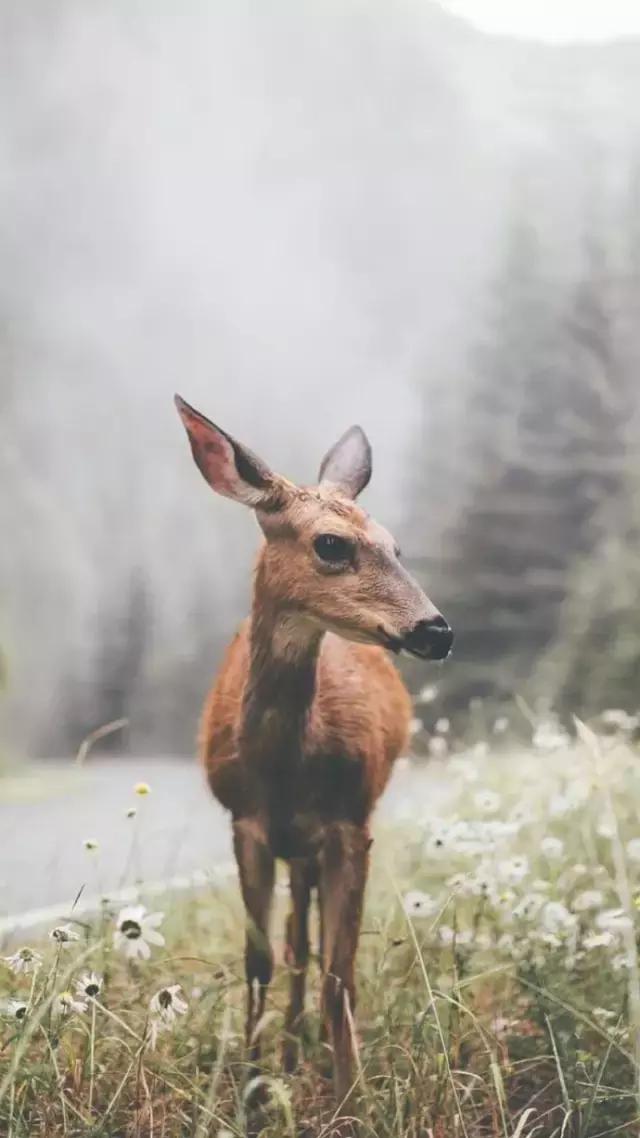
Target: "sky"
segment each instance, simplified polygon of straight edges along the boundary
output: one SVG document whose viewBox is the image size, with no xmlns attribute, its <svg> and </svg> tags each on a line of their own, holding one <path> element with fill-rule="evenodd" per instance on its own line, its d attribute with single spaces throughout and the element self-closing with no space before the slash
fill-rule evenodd
<svg viewBox="0 0 640 1138">
<path fill-rule="evenodd" d="M 508 35 L 514 35 L 554 41 L 606 39 L 630 35 L 640 36 L 640 0 L 443 0 L 445 6 L 487 31 Z"/>
</svg>

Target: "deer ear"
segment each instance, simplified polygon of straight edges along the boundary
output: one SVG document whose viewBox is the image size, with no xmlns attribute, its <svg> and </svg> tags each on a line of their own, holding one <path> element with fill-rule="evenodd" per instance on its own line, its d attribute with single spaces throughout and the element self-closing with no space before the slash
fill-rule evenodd
<svg viewBox="0 0 640 1138">
<path fill-rule="evenodd" d="M 352 425 L 325 456 L 320 467 L 319 481 L 332 483 L 350 498 L 356 498 L 368 484 L 372 470 L 372 455 L 370 443 L 361 427 Z"/>
<path fill-rule="evenodd" d="M 175 403 L 188 435 L 194 460 L 206 481 L 219 494 L 257 509 L 276 509 L 284 503 L 285 482 L 276 475 L 254 454 L 176 395 Z"/>
</svg>

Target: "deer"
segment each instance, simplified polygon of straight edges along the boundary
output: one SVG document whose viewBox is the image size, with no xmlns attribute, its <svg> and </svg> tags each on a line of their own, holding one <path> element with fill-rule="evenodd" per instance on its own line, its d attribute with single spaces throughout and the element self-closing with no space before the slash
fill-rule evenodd
<svg viewBox="0 0 640 1138">
<path fill-rule="evenodd" d="M 395 760 L 407 747 L 412 709 L 409 693 L 389 655 L 404 651 L 422 660 L 443 660 L 449 655 L 454 636 L 447 622 L 401 563 L 397 542 L 355 501 L 371 479 L 372 449 L 362 428 L 353 425 L 323 457 L 316 486 L 298 486 L 275 472 L 246 447 L 176 395 L 175 400 L 197 466 L 211 489 L 253 510 L 263 536 L 255 568 L 251 613 L 228 647 L 201 716 L 200 754 L 212 793 L 231 816 L 233 845 L 246 917 L 245 969 L 247 989 L 246 1040 L 250 1069 L 255 1070 L 260 1058 L 260 1030 L 274 967 L 269 935 L 276 859 L 288 862 L 291 911 L 287 917 L 285 959 L 291 970 L 283 1049 L 283 1068 L 292 1073 L 298 1064 L 310 946 L 308 926 L 312 894 L 317 895 L 320 920 L 321 1006 L 324 1041 L 330 1045 L 338 1117 L 352 1112 L 354 1050 L 355 966 L 369 862 L 371 814 L 390 777 Z"/>
</svg>

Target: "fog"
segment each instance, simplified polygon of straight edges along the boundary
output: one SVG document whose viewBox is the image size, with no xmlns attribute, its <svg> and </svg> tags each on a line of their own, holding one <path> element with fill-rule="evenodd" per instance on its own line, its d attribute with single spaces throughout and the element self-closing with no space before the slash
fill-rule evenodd
<svg viewBox="0 0 640 1138">
<path fill-rule="evenodd" d="M 557 49 L 494 41 L 428 3 L 193 0 L 184 6 L 165 0 L 3 2 L 0 12 L 0 637 L 4 667 L 5 752 L 47 755 L 72 752 L 87 731 L 124 713 L 132 722 L 125 744 L 136 750 L 189 751 L 198 707 L 225 641 L 248 604 L 256 525 L 241 508 L 213 496 L 195 472 L 171 399 L 176 390 L 282 472 L 305 483 L 313 480 L 324 451 L 352 421 L 363 424 L 374 447 L 374 473 L 366 508 L 404 536 L 414 554 L 437 562 L 444 534 L 469 486 L 452 461 L 464 445 L 475 346 L 487 317 L 487 303 L 514 203 L 539 227 L 555 288 L 577 266 L 584 217 L 596 212 L 608 231 L 618 215 L 638 141 L 638 45 Z"/>
</svg>

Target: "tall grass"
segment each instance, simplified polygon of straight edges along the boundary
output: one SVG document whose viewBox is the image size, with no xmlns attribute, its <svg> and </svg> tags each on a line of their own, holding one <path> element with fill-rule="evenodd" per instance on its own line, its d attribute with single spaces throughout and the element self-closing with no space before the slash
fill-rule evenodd
<svg viewBox="0 0 640 1138">
<path fill-rule="evenodd" d="M 394 818 L 375 834 L 374 861 L 359 955 L 358 1090 L 362 1134 L 386 1138 L 570 1138 L 637 1134 L 640 1128 L 640 998 L 637 945 L 640 892 L 640 756 L 622 732 L 604 740 L 582 727 L 576 743 L 547 731 L 532 748 L 492 750 L 485 745 L 434 760 L 395 801 Z M 274 919 L 274 945 L 279 965 L 263 1023 L 265 1104 L 248 1109 L 243 1034 L 242 910 L 235 885 L 210 882 L 193 894 L 167 897 L 162 902 L 164 945 L 152 945 L 149 960 L 128 960 L 113 940 L 119 914 L 107 898 L 97 917 L 68 922 L 80 938 L 65 945 L 46 938 L 32 945 L 43 957 L 36 972 L 16 974 L 6 961 L 0 971 L 3 1017 L 0 1038 L 0 1134 L 9 1138 L 70 1135 L 203 1138 L 245 1134 L 329 1136 L 334 1130 L 327 1047 L 319 1040 L 318 963 L 312 959 L 303 1058 L 298 1074 L 284 1077 L 279 1063 L 288 986 L 282 939 L 287 900 L 283 866 Z M 176 985 L 188 1010 L 164 1017 L 155 995 Z M 89 971 L 103 979 L 95 1001 L 76 993 L 75 982 Z M 59 995 L 71 989 L 76 1007 L 59 1010 Z M 19 1019 L 12 999 L 27 1005 Z"/>
</svg>

